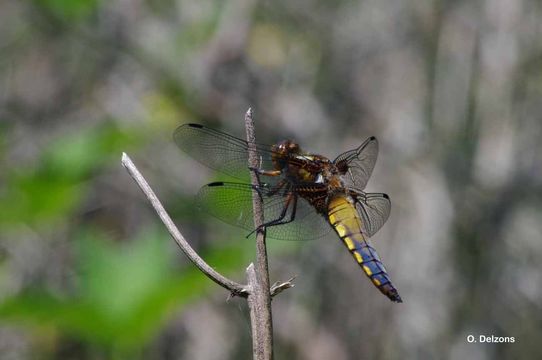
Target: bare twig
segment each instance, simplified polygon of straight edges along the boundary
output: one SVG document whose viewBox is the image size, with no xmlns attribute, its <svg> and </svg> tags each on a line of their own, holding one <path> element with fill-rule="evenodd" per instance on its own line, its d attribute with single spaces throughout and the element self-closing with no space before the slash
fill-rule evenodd
<svg viewBox="0 0 542 360">
<path fill-rule="evenodd" d="M 268 261 L 266 248 L 265 229 L 261 227 L 264 222 L 263 206 L 262 201 L 258 193 L 254 190 L 253 195 L 254 225 L 257 230 L 256 235 L 256 270 L 252 264 L 247 269 L 247 278 L 252 290 L 251 294 L 248 298 L 248 302 L 251 314 L 251 319 L 253 339 L 253 358 L 259 360 L 269 360 L 273 358 L 272 318 L 270 285 L 268 267 Z M 249 147 L 248 160 L 250 168 L 259 168 L 258 155 L 255 144 L 254 125 L 252 115 L 252 110 L 248 109 L 245 116 L 245 125 Z M 256 186 L 260 184 L 256 172 L 251 172 L 252 185 Z"/>
<path fill-rule="evenodd" d="M 153 207 L 171 235 L 180 248 L 194 265 L 200 269 L 204 274 L 216 283 L 228 290 L 234 295 L 245 297 L 249 295 L 249 287 L 237 283 L 225 277 L 216 271 L 205 262 L 192 248 L 182 235 L 171 219 L 155 194 L 129 157 L 125 152 L 122 156 L 122 164 L 139 186 Z"/>
<path fill-rule="evenodd" d="M 297 277 L 295 276 L 284 282 L 282 282 L 278 281 L 273 284 L 270 289 L 271 297 L 273 297 L 278 294 L 287 289 L 294 287 L 295 285 L 292 281 Z"/>
</svg>

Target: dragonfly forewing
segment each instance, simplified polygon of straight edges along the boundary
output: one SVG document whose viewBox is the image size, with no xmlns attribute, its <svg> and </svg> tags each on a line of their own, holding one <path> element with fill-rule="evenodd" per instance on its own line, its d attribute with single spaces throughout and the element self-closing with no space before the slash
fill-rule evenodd
<svg viewBox="0 0 542 360">
<path fill-rule="evenodd" d="M 246 180 L 249 178 L 248 157 L 248 145 L 247 141 L 237 138 L 226 133 L 197 124 L 184 124 L 176 129 L 174 133 L 174 141 L 179 148 L 197 161 L 210 168 L 221 172 L 229 176 L 242 180 Z M 271 146 L 256 144 L 256 148 L 260 156 L 261 162 L 260 167 L 263 169 L 272 169 L 271 154 Z M 274 179 L 266 179 L 265 182 L 274 182 Z"/>
</svg>

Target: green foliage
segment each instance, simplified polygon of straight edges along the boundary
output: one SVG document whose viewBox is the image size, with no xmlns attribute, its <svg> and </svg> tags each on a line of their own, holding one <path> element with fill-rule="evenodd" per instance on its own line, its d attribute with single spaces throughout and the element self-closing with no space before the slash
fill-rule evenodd
<svg viewBox="0 0 542 360">
<path fill-rule="evenodd" d="M 50 327 L 70 336 L 74 336 L 96 346 L 127 354 L 137 351 L 155 335 L 169 317 L 190 301 L 199 298 L 216 285 L 208 279 L 192 266 L 180 273 L 175 273 L 170 265 L 171 254 L 168 235 L 160 231 L 153 230 L 133 242 L 122 244 L 113 244 L 101 234 L 91 231 L 82 234 L 77 242 L 77 280 L 76 293 L 70 296 L 60 297 L 45 291 L 30 291 L 8 299 L 0 305 L 0 319 L 32 327 Z M 227 273 L 237 270 L 245 261 L 242 243 L 224 249 L 213 251 L 205 256 L 209 263 Z"/>
<path fill-rule="evenodd" d="M 0 225 L 15 225 L 19 223 L 38 225 L 46 221 L 53 222 L 64 218 L 84 199 L 87 189 L 88 181 L 95 172 L 114 161 L 118 161 L 121 151 L 129 149 L 142 141 L 138 133 L 119 129 L 111 123 L 106 123 L 98 127 L 87 129 L 75 134 L 71 134 L 59 139 L 48 147 L 34 168 L 14 169 L 5 175 L 7 185 L 5 191 L 0 194 Z"/>
<path fill-rule="evenodd" d="M 211 289 L 217 289 L 216 285 L 191 266 L 178 273 L 171 265 L 172 251 L 171 240 L 166 233 L 153 229 L 130 242 L 115 244 L 97 228 L 79 227 L 74 228 L 73 250 L 75 254 L 72 283 L 65 286 L 61 292 L 49 290 L 46 286 L 30 287 L 20 293 L 4 299 L 0 304 L 0 321 L 26 328 L 33 334 L 53 340 L 53 349 L 63 343 L 66 337 L 77 339 L 86 347 L 122 358 L 133 357 L 155 336 L 171 316 L 189 302 L 201 298 Z M 0 192 L 0 226 L 7 232 L 23 224 L 39 231 L 68 224 L 86 198 L 96 176 L 119 166 L 121 151 L 129 151 L 144 145 L 148 136 L 142 129 L 120 128 L 113 122 L 105 122 L 100 125 L 63 135 L 44 147 L 42 154 L 35 160 L 35 167 L 5 167 L 7 171 L 1 175 L 5 183 Z M 242 270 L 252 249 L 242 237 L 238 243 L 225 240 L 227 247 L 215 248 L 204 256 L 211 266 L 226 274 Z"/>
<path fill-rule="evenodd" d="M 36 3 L 57 16 L 68 21 L 78 21 L 83 19 L 90 15 L 99 6 L 100 0 L 35 0 Z"/>
</svg>

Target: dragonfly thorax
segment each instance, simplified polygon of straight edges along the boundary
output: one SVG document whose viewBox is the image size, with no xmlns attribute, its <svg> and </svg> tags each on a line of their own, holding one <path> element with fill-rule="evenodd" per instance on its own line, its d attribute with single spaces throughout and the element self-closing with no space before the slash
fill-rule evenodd
<svg viewBox="0 0 542 360">
<path fill-rule="evenodd" d="M 320 183 L 326 185 L 329 190 L 333 191 L 334 189 L 343 188 L 344 185 L 341 174 L 339 170 L 335 164 L 327 159 L 324 159 L 328 161 L 320 163 L 320 170 L 317 175 L 316 179 L 316 183 Z"/>
<path fill-rule="evenodd" d="M 272 162 L 275 171 L 279 171 L 286 179 L 292 183 L 311 183 L 323 185 L 332 193 L 345 187 L 342 179 L 343 171 L 335 163 L 331 161 L 325 156 L 303 152 L 297 143 L 291 140 L 283 140 L 272 146 Z"/>
<path fill-rule="evenodd" d="M 316 166 L 319 161 L 318 156 L 307 154 L 302 151 L 297 143 L 291 140 L 283 140 L 272 146 L 272 163 L 275 171 L 279 171 L 284 177 L 293 182 L 315 182 L 321 166 Z"/>
</svg>

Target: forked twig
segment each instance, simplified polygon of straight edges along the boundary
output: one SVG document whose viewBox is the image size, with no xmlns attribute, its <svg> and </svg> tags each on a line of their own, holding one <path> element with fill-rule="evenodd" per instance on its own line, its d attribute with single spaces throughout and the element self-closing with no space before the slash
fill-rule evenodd
<svg viewBox="0 0 542 360">
<path fill-rule="evenodd" d="M 253 360 L 271 360 L 273 356 L 272 318 L 271 307 L 271 297 L 276 295 L 285 290 L 294 286 L 292 278 L 285 282 L 277 282 L 270 288 L 265 234 L 263 210 L 263 204 L 261 196 L 255 191 L 253 195 L 254 223 L 256 229 L 256 266 L 251 263 L 246 270 L 248 285 L 243 285 L 227 278 L 216 271 L 203 260 L 192 248 L 179 231 L 153 191 L 126 153 L 122 154 L 122 164 L 136 182 L 155 210 L 170 234 L 180 248 L 195 266 L 214 282 L 230 291 L 230 296 L 238 296 L 247 298 L 250 311 L 253 343 Z M 251 108 L 245 114 L 245 123 L 249 148 L 248 168 L 253 169 L 261 168 L 261 160 L 258 156 L 255 144 L 254 127 Z M 256 187 L 259 183 L 257 172 L 251 171 L 252 185 Z"/>
</svg>

